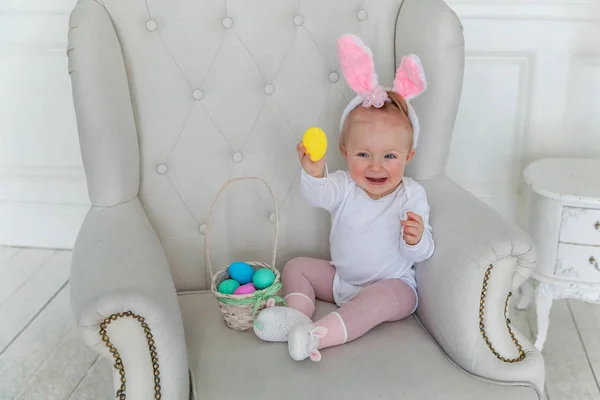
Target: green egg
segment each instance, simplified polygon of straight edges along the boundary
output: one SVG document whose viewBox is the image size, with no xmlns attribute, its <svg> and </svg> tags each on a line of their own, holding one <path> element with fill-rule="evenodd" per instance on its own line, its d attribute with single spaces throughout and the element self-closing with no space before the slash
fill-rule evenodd
<svg viewBox="0 0 600 400">
<path fill-rule="evenodd" d="M 227 279 L 220 283 L 217 288 L 218 292 L 225 294 L 233 294 L 234 291 L 240 286 L 239 282 L 236 281 L 232 279 Z"/>
<path fill-rule="evenodd" d="M 265 268 L 261 268 L 254 273 L 253 279 L 253 283 L 256 289 L 262 290 L 272 285 L 275 279 L 275 275 L 271 269 Z"/>
</svg>

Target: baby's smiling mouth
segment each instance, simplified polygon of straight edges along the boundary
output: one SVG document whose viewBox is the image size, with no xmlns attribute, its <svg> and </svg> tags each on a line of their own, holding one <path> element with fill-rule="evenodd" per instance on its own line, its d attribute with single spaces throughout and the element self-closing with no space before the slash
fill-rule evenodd
<svg viewBox="0 0 600 400">
<path fill-rule="evenodd" d="M 384 177 L 382 178 L 378 178 L 366 177 L 367 181 L 371 182 L 370 183 L 378 185 L 381 184 L 385 183 L 387 180 L 388 179 Z"/>
</svg>

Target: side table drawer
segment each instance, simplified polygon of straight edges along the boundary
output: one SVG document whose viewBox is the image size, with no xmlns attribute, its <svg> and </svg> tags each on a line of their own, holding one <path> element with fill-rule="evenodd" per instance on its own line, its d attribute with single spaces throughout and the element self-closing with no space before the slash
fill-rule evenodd
<svg viewBox="0 0 600 400">
<path fill-rule="evenodd" d="M 600 209 L 564 207 L 562 217 L 559 240 L 563 242 L 593 245 L 600 245 Z"/>
<path fill-rule="evenodd" d="M 558 277 L 586 282 L 600 282 L 600 247 L 576 245 L 560 243 L 558 247 L 555 275 Z"/>
</svg>

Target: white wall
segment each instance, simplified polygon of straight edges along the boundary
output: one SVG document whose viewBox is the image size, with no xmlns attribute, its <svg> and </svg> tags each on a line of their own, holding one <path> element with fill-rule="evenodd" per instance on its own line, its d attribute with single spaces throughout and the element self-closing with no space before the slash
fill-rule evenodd
<svg viewBox="0 0 600 400">
<path fill-rule="evenodd" d="M 600 0 L 460 0 L 448 2 L 463 20 L 466 45 L 466 63 L 464 88 L 448 166 L 448 175 L 495 208 L 522 225 L 523 211 L 520 200 L 525 192 L 521 180 L 523 168 L 534 159 L 547 156 L 567 156 L 600 157 L 600 44 Z"/>
<path fill-rule="evenodd" d="M 58 247 L 68 248 L 72 246 L 75 235 L 89 204 L 79 151 L 66 57 L 68 16 L 76 0 L 0 0 L 0 244 Z"/>
<path fill-rule="evenodd" d="M 518 220 L 518 200 L 522 194 L 521 171 L 529 161 L 543 156 L 560 155 L 600 156 L 600 17 L 600 0 L 448 0 L 464 24 L 467 56 L 463 96 L 449 162 L 448 174 L 475 194 L 509 217 Z M 79 152 L 66 58 L 66 30 L 69 12 L 77 0 L 0 0 L 0 244 L 70 248 L 89 204 Z"/>
</svg>

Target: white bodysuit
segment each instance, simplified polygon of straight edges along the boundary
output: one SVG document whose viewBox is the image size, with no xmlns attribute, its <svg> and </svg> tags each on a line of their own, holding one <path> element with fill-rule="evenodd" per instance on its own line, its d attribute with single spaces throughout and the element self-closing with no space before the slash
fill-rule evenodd
<svg viewBox="0 0 600 400">
<path fill-rule="evenodd" d="M 434 246 L 431 227 L 429 223 L 429 207 L 424 187 L 410 178 L 404 177 L 397 189 L 391 194 L 376 200 L 370 198 L 352 179 L 348 171 L 339 171 L 329 174 L 325 168 L 325 178 L 314 178 L 301 168 L 301 187 L 303 195 L 311 205 L 325 209 L 332 214 L 330 241 L 331 264 L 336 270 L 333 286 L 333 293 L 336 304 L 340 306 L 351 300 L 358 293 L 362 287 L 379 280 L 395 278 L 405 280 L 416 291 L 416 281 L 414 264 L 428 258 L 433 254 Z M 411 211 L 421 216 L 424 224 L 424 230 L 421 240 L 414 246 L 408 245 L 402 238 L 401 219 L 406 219 L 406 211 Z"/>
</svg>

